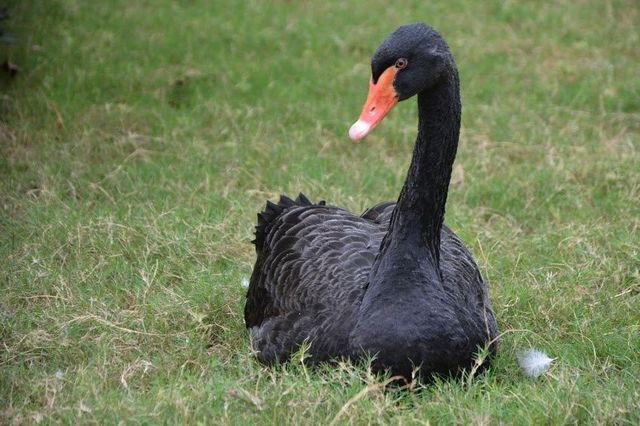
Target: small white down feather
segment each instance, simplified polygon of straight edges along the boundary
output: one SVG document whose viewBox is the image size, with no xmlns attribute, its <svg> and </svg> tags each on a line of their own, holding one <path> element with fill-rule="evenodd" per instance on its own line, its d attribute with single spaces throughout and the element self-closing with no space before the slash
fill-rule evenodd
<svg viewBox="0 0 640 426">
<path fill-rule="evenodd" d="M 246 277 L 242 277 L 240 282 L 240 286 L 245 289 L 248 289 L 249 285 L 249 279 Z"/>
<path fill-rule="evenodd" d="M 517 353 L 517 357 L 518 363 L 522 370 L 524 375 L 526 376 L 535 378 L 540 376 L 548 370 L 555 358 L 550 358 L 543 352 L 532 348 L 530 349 L 522 350 Z"/>
</svg>

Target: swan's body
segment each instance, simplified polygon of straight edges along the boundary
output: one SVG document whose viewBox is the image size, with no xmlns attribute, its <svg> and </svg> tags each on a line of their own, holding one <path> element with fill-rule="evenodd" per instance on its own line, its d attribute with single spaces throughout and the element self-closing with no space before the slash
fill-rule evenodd
<svg viewBox="0 0 640 426">
<path fill-rule="evenodd" d="M 368 99 L 360 119 L 349 132 L 353 139 L 362 139 L 397 102 L 418 93 L 420 122 L 418 137 L 407 179 L 397 203 L 382 203 L 357 216 L 339 208 L 310 203 L 302 194 L 295 201 L 283 196 L 278 204 L 268 203 L 266 210 L 260 214 L 256 234 L 257 258 L 248 290 L 245 318 L 258 359 L 265 363 L 283 362 L 304 343 L 308 344 L 308 362 L 315 363 L 342 357 L 357 358 L 367 353 L 375 356 L 374 367 L 410 378 L 414 367 L 419 367 L 419 374 L 452 373 L 471 367 L 478 349 L 494 343 L 496 327 L 485 284 L 469 252 L 455 234 L 442 224 L 447 190 L 458 140 L 460 109 L 457 72 L 446 44 L 434 30 L 421 24 L 401 27 L 379 47 L 372 62 L 373 76 Z"/>
</svg>

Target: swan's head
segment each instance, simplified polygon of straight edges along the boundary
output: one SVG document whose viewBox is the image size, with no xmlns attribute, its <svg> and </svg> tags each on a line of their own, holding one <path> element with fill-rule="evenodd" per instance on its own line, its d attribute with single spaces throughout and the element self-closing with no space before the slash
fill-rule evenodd
<svg viewBox="0 0 640 426">
<path fill-rule="evenodd" d="M 364 138 L 385 116 L 398 102 L 409 98 L 433 86 L 450 71 L 453 64 L 453 58 L 447 45 L 437 31 L 422 23 L 414 23 L 401 26 L 388 36 L 376 50 L 373 55 L 371 64 L 372 74 L 367 98 L 359 118 L 350 128 L 349 135 L 352 140 L 358 141 Z"/>
</svg>

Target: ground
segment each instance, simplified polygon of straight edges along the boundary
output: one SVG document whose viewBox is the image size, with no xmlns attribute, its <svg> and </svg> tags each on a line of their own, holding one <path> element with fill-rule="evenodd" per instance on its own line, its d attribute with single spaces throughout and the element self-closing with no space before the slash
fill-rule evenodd
<svg viewBox="0 0 640 426">
<path fill-rule="evenodd" d="M 38 1 L 6 2 L 10 18 L 0 24 L 17 42 L 0 45 L 0 58 L 20 67 L 13 78 L 0 69 L 0 403 L 0 423 L 126 423 L 325 424 L 560 423 L 640 424 L 640 78 L 640 10 L 635 0 L 534 2 L 457 0 L 448 2 L 400 1 L 341 2 L 221 1 L 88 2 L 68 0 Z M 243 323 L 244 290 L 240 284 L 250 275 L 255 252 L 250 242 L 257 211 L 281 193 L 306 195 L 359 212 L 376 202 L 396 199 L 409 162 L 416 123 L 415 101 L 404 102 L 361 144 L 352 144 L 345 133 L 358 116 L 367 89 L 370 53 L 398 24 L 421 20 L 434 25 L 448 41 L 460 68 L 463 105 L 463 128 L 447 206 L 446 221 L 471 248 L 487 281 L 502 337 L 497 358 L 487 374 L 384 393 L 384 378 L 371 377 L 366 366 L 336 365 L 308 371 L 299 360 L 273 369 L 261 367 L 251 356 Z M 518 349 L 536 347 L 556 358 L 550 371 L 536 380 L 523 377 L 515 362 Z"/>
</svg>

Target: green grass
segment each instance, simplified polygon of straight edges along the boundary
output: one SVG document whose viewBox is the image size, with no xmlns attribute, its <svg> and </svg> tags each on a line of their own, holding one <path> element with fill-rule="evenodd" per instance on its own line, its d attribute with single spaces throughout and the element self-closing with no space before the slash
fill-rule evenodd
<svg viewBox="0 0 640 426">
<path fill-rule="evenodd" d="M 0 48 L 0 60 L 8 58 L 22 69 L 14 80 L 2 75 L 0 105 L 0 423 L 158 423 L 297 424 L 301 423 L 480 424 L 640 423 L 640 49 L 640 10 L 636 1 L 479 2 L 369 1 L 358 5 L 335 1 L 301 2 L 217 1 L 93 2 L 89 1 L 9 2 L 10 20 L 0 24 L 20 41 Z M 400 23 L 419 20 L 433 24 L 448 39 L 460 67 L 464 110 L 462 136 L 447 208 L 447 221 L 468 244 L 487 278 L 502 337 L 498 356 L 488 374 L 401 392 L 383 392 L 383 379 L 372 377 L 365 367 L 342 365 L 307 371 L 298 360 L 276 369 L 263 368 L 251 357 L 242 318 L 244 292 L 238 283 L 250 274 L 255 253 L 250 243 L 256 214 L 267 198 L 300 192 L 358 212 L 375 202 L 396 198 L 409 162 L 415 126 L 415 100 L 401 104 L 367 140 L 357 146 L 347 141 L 346 130 L 359 113 L 369 78 L 369 54 Z M 514 362 L 517 349 L 534 346 L 557 358 L 550 372 L 536 381 L 523 377 Z"/>
</svg>

